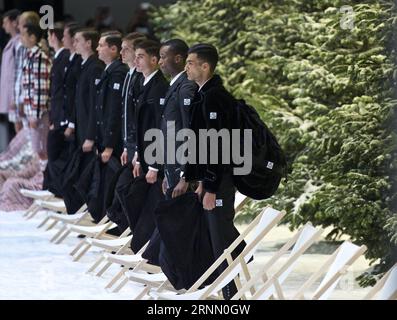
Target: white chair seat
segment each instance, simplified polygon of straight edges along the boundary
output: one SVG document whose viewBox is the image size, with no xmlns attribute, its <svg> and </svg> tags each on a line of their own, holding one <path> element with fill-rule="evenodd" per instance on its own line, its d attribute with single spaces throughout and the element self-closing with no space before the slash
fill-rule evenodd
<svg viewBox="0 0 397 320">
<path fill-rule="evenodd" d="M 140 254 L 130 255 L 118 255 L 107 253 L 105 253 L 103 257 L 109 261 L 114 262 L 120 264 L 126 264 L 137 263 L 143 260 L 144 260 Z"/>
<path fill-rule="evenodd" d="M 124 238 L 107 240 L 101 239 L 94 239 L 92 238 L 86 239 L 86 242 L 91 245 L 99 247 L 112 249 L 121 247 L 127 244 L 132 238 L 132 236 L 127 236 L 129 237 L 124 237 Z"/>
<path fill-rule="evenodd" d="M 113 224 L 109 227 L 108 223 L 105 223 L 107 224 L 92 226 L 84 226 L 68 225 L 67 228 L 70 231 L 87 235 L 87 236 L 94 235 L 108 228 L 111 228 L 116 225 L 112 223 Z"/>
<path fill-rule="evenodd" d="M 50 212 L 46 215 L 50 218 L 61 221 L 69 223 L 75 222 L 82 218 L 82 217 L 88 213 L 85 212 L 79 213 L 71 215 L 59 214 L 60 213 Z"/>
<path fill-rule="evenodd" d="M 153 274 L 145 273 L 140 273 L 132 271 L 129 271 L 124 274 L 129 278 L 129 280 L 135 281 L 137 280 L 141 280 L 144 282 L 163 282 L 167 280 L 167 276 L 162 272 Z"/>
<path fill-rule="evenodd" d="M 66 210 L 65 204 L 63 200 L 49 201 L 39 200 L 35 200 L 35 202 L 38 206 L 56 211 L 62 211 Z"/>
<path fill-rule="evenodd" d="M 162 292 L 150 291 L 149 295 L 160 300 L 198 300 L 202 295 L 205 292 L 206 288 L 202 288 L 204 289 L 197 290 L 193 292 L 189 293 L 182 293 L 178 294 L 177 292 Z"/>
<path fill-rule="evenodd" d="M 43 199 L 51 197 L 54 197 L 54 194 L 47 190 L 36 190 L 20 189 L 20 193 L 25 196 L 34 199 Z"/>
</svg>

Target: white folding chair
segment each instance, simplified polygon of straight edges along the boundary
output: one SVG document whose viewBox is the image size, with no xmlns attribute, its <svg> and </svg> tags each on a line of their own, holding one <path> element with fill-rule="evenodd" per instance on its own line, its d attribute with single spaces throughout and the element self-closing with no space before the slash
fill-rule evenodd
<svg viewBox="0 0 397 320">
<path fill-rule="evenodd" d="M 77 261 L 92 247 L 98 247 L 110 252 L 114 251 L 118 251 L 122 248 L 121 252 L 123 252 L 129 245 L 133 236 L 128 236 L 131 232 L 128 227 L 118 238 L 114 239 L 99 239 L 95 237 L 89 238 L 88 237 L 82 240 L 83 244 L 78 251 L 74 250 L 71 254 L 73 257 L 73 261 Z"/>
<path fill-rule="evenodd" d="M 339 282 L 342 276 L 346 273 L 348 269 L 367 249 L 365 245 L 361 246 L 357 246 L 349 241 L 345 241 L 315 273 L 305 282 L 294 296 L 293 299 L 306 299 L 307 294 L 306 292 L 314 283 L 318 279 L 325 273 L 325 275 L 320 284 L 315 291 L 310 297 L 309 299 L 316 300 L 327 300 Z"/>
<path fill-rule="evenodd" d="M 397 300 L 397 262 L 376 284 L 364 298 L 364 300 Z"/>
<path fill-rule="evenodd" d="M 224 252 L 201 277 L 197 280 L 195 284 L 184 293 L 180 294 L 176 292 L 161 292 L 152 290 L 148 293 L 154 298 L 173 300 L 196 300 L 217 297 L 217 293 L 234 279 L 238 288 L 241 288 L 241 283 L 238 276 L 241 274 L 248 280 L 250 276 L 247 265 L 250 260 L 254 255 L 259 245 L 259 243 L 263 238 L 285 215 L 284 211 L 281 212 L 267 206 L 248 226 L 244 231 Z M 225 260 L 229 266 L 220 274 L 212 284 L 201 289 L 199 289 L 209 277 Z M 246 248 L 233 260 L 232 253 L 242 241 L 246 241 Z"/>
<path fill-rule="evenodd" d="M 252 295 L 251 299 L 256 299 L 265 300 L 277 294 L 279 299 L 284 299 L 285 295 L 283 292 L 282 285 L 292 271 L 298 259 L 319 237 L 322 233 L 323 229 L 317 229 L 309 222 L 297 233 L 277 252 L 270 259 L 257 274 L 247 281 L 238 291 L 232 299 L 233 301 L 241 298 L 246 299 L 246 295 L 250 290 Z M 287 253 L 292 247 L 292 250 L 287 255 L 286 259 L 274 274 L 270 276 L 269 269 L 276 264 L 275 263 Z M 257 289 L 253 288 L 256 284 L 263 282 L 263 285 Z"/>
</svg>

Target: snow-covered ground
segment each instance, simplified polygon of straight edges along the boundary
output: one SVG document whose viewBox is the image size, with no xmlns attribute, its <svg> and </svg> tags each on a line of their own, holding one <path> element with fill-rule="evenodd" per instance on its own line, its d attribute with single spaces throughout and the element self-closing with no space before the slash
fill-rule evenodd
<svg viewBox="0 0 397 320">
<path fill-rule="evenodd" d="M 140 292 L 139 288 L 129 284 L 118 293 L 107 292 L 104 288 L 109 280 L 118 272 L 119 268 L 115 264 L 100 278 L 85 272 L 95 260 L 100 251 L 92 249 L 79 262 L 73 262 L 69 253 L 80 240 L 74 234 L 67 238 L 62 244 L 56 245 L 49 242 L 50 237 L 55 234 L 56 230 L 47 231 L 36 228 L 42 219 L 44 213 L 39 212 L 39 216 L 29 220 L 25 220 L 20 212 L 0 212 L 0 299 L 107 299 L 132 299 Z"/>
</svg>

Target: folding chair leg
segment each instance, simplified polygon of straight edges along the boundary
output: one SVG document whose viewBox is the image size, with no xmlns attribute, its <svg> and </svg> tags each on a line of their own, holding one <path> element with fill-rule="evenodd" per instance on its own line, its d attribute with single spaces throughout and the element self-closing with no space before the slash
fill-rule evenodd
<svg viewBox="0 0 397 320">
<path fill-rule="evenodd" d="M 23 215 L 23 217 L 26 217 L 38 207 L 35 203 L 32 203 L 32 204 L 26 211 Z"/>
<path fill-rule="evenodd" d="M 77 261 L 81 259 L 81 258 L 91 247 L 91 245 L 90 244 L 86 244 L 85 248 L 82 250 L 80 252 L 76 257 L 74 257 L 73 261 Z"/>
<path fill-rule="evenodd" d="M 70 255 L 74 256 L 79 250 L 86 242 L 84 238 L 83 240 L 80 241 L 77 245 L 70 253 Z"/>
<path fill-rule="evenodd" d="M 32 218 L 37 214 L 40 209 L 39 205 L 38 207 L 37 205 L 32 211 L 25 216 L 27 220 L 31 219 Z"/>
<path fill-rule="evenodd" d="M 37 228 L 41 228 L 43 226 L 48 222 L 50 218 L 47 216 L 37 227 Z"/>
<path fill-rule="evenodd" d="M 67 231 L 54 243 L 56 244 L 60 244 L 71 232 L 72 231 Z"/>
<path fill-rule="evenodd" d="M 126 267 L 123 267 L 122 270 L 119 271 L 106 286 L 105 288 L 108 289 L 110 288 L 117 282 L 127 269 Z"/>
<path fill-rule="evenodd" d="M 105 265 L 96 275 L 98 277 L 102 276 L 103 274 L 112 264 L 111 262 L 107 262 Z"/>
<path fill-rule="evenodd" d="M 58 222 L 56 219 L 55 221 L 48 226 L 46 230 L 47 231 L 51 230 Z"/>
<path fill-rule="evenodd" d="M 66 225 L 62 226 L 59 230 L 50 240 L 50 242 L 53 242 L 66 230 L 66 226 L 64 226 Z"/>
<path fill-rule="evenodd" d="M 143 297 L 149 292 L 151 288 L 150 286 L 146 286 L 138 296 L 133 299 L 136 300 L 142 300 Z"/>
<path fill-rule="evenodd" d="M 127 277 L 124 277 L 124 278 L 119 284 L 113 291 L 113 293 L 118 293 L 128 282 L 129 281 Z"/>
<path fill-rule="evenodd" d="M 88 269 L 86 273 L 90 273 L 94 271 L 102 262 L 105 259 L 102 255 L 100 258 L 99 256 L 99 260 L 98 258 L 95 263 Z"/>
</svg>

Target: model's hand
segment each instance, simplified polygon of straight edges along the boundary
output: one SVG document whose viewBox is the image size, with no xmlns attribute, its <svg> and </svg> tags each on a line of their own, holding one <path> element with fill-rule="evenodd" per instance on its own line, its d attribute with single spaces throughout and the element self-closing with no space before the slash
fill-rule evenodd
<svg viewBox="0 0 397 320">
<path fill-rule="evenodd" d="M 101 157 L 101 159 L 103 163 L 107 163 L 109 161 L 112 154 L 113 150 L 112 148 L 104 148 L 106 149 L 102 152 Z"/>
<path fill-rule="evenodd" d="M 172 198 L 175 198 L 186 193 L 186 192 L 188 188 L 188 183 L 184 180 L 186 179 L 181 178 L 178 184 L 177 185 L 174 189 L 172 194 Z"/>
<path fill-rule="evenodd" d="M 206 192 L 203 199 L 203 207 L 204 209 L 209 211 L 214 209 L 215 208 L 216 200 L 216 195 L 217 194 L 213 193 Z"/>
<path fill-rule="evenodd" d="M 146 175 L 146 179 L 147 183 L 152 184 L 154 184 L 157 180 L 157 171 L 151 170 L 149 168 L 149 170 Z"/>
</svg>

